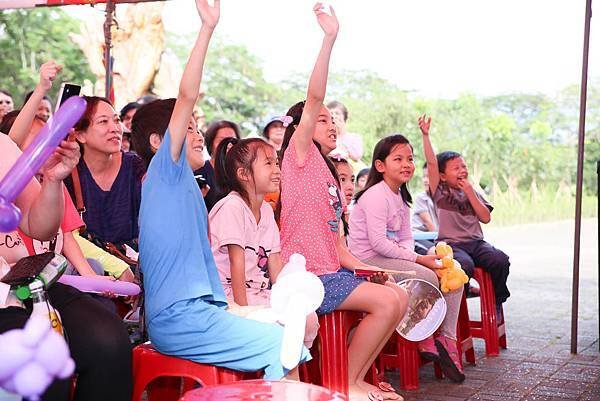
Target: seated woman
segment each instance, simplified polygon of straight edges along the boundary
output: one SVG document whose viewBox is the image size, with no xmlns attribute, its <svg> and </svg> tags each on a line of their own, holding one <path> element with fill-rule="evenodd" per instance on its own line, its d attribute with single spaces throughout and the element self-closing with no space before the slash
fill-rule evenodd
<svg viewBox="0 0 600 401">
<path fill-rule="evenodd" d="M 65 181 L 73 200 L 78 208 L 84 207 L 82 215 L 90 238 L 101 243 L 110 242 L 121 248 L 125 243 L 137 251 L 137 241 L 139 233 L 138 218 L 141 196 L 141 180 L 145 173 L 145 164 L 136 154 L 121 151 L 122 130 L 119 117 L 108 99 L 97 97 L 85 97 L 87 105 L 84 115 L 74 127 L 75 135 L 82 148 L 82 157 L 73 176 Z"/>
<path fill-rule="evenodd" d="M 97 301 L 69 286 L 56 283 L 48 290 L 49 300 L 60 313 L 64 329 L 67 335 L 70 352 L 76 364 L 77 382 L 74 397 L 74 401 L 96 401 L 105 400 L 130 401 L 132 392 L 131 361 L 131 348 L 126 328 L 118 318 L 107 310 Z M 55 234 L 63 217 L 64 202 L 62 181 L 71 171 L 76 164 L 79 156 L 78 146 L 72 142 L 63 141 L 60 148 L 45 166 L 43 172 L 45 179 L 41 185 L 33 178 L 16 200 L 16 204 L 23 213 L 19 228 L 28 235 L 39 240 L 50 240 Z M 24 326 L 31 312 L 13 296 L 0 300 L 0 333 Z M 0 276 L 20 259 L 27 256 L 27 250 L 17 232 L 3 234 L 7 240 L 0 243 Z M 4 178 L 7 172 L 22 153 L 7 135 L 0 135 L 0 179 Z M 41 398 L 45 401 L 68 401 L 72 380 L 56 380 Z"/>
<path fill-rule="evenodd" d="M 76 239 L 76 231 L 85 226 L 65 188 L 66 193 L 64 216 L 57 234 L 51 241 L 45 242 L 29 238 L 23 231 L 19 233 L 30 254 L 45 252 L 49 250 L 64 254 L 72 267 L 69 272 L 76 272 L 81 276 L 103 275 L 103 269 L 100 265 L 95 269 L 90 265 Z M 41 65 L 39 82 L 34 91 L 30 92 L 22 109 L 8 127 L 10 137 L 21 149 L 25 149 L 39 133 L 45 122 L 38 115 L 40 101 L 46 98 L 46 93 L 51 89 L 52 83 L 63 67 L 53 61 L 49 61 Z M 112 271 L 113 277 L 128 281 L 133 281 L 133 274 L 127 265 Z"/>
<path fill-rule="evenodd" d="M 136 149 L 145 154 L 154 153 L 150 148 L 157 149 L 151 160 L 144 183 L 140 219 L 140 259 L 142 263 L 146 301 L 146 313 L 149 336 L 156 349 L 165 354 L 242 371 L 264 370 L 266 379 L 281 379 L 287 372 L 280 361 L 283 333 L 281 326 L 253 321 L 226 312 L 227 300 L 220 282 L 208 239 L 207 214 L 200 190 L 194 179 L 193 171 L 203 165 L 203 139 L 196 130 L 196 123 L 192 115 L 194 105 L 197 100 L 205 57 L 209 42 L 219 17 L 219 0 L 211 8 L 205 0 L 195 0 L 203 24 L 183 74 L 177 99 L 156 101 L 140 108 L 133 119 L 137 138 L 148 138 Z M 303 349 L 302 361 L 307 357 L 307 350 Z M 147 113 L 145 109 L 153 109 L 153 113 Z M 145 127 L 143 132 L 137 122 Z"/>
</svg>

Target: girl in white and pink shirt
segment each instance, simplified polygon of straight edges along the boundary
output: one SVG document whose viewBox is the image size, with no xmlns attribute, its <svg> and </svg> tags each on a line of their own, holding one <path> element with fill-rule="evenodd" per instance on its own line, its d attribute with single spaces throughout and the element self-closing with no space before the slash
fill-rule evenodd
<svg viewBox="0 0 600 401">
<path fill-rule="evenodd" d="M 282 269 L 280 241 L 279 232 L 272 208 L 264 199 L 266 193 L 279 191 L 280 170 L 275 149 L 264 140 L 256 138 L 233 140 L 228 149 L 223 148 L 219 155 L 225 159 L 216 163 L 219 186 L 229 194 L 215 204 L 209 215 L 211 247 L 222 285 L 229 301 L 241 306 L 256 305 L 269 305 L 270 289 Z M 307 326 L 305 338 L 305 344 L 309 349 L 318 331 L 317 314 L 307 316 Z"/>
<path fill-rule="evenodd" d="M 413 201 L 406 185 L 414 174 L 415 167 L 412 146 L 404 136 L 396 134 L 381 139 L 374 148 L 372 164 L 365 188 L 355 196 L 356 203 L 350 216 L 349 227 L 349 245 L 355 255 L 366 264 L 399 271 L 401 277 L 403 271 L 416 271 L 418 278 L 428 281 L 437 287 L 439 283 L 434 269 L 438 268 L 435 255 L 420 255 L 414 252 L 414 242 L 411 229 L 409 204 Z M 443 294 L 447 304 L 447 313 L 436 338 L 431 337 L 420 342 L 418 346 L 419 352 L 427 359 L 439 361 L 446 376 L 457 382 L 462 382 L 465 378 L 456 344 L 456 329 L 463 288 Z M 413 275 L 403 278 L 415 278 Z"/>
</svg>

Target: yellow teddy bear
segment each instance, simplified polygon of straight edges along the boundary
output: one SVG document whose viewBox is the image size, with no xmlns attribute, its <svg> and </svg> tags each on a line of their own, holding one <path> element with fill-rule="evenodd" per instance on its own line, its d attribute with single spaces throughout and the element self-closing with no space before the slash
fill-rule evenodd
<svg viewBox="0 0 600 401">
<path fill-rule="evenodd" d="M 442 241 L 437 243 L 435 249 L 436 255 L 440 256 L 442 266 L 440 269 L 436 269 L 436 273 L 440 280 L 440 289 L 445 293 L 458 289 L 469 281 L 468 277 L 462 269 L 459 262 L 453 259 L 453 252 L 451 246 Z"/>
</svg>

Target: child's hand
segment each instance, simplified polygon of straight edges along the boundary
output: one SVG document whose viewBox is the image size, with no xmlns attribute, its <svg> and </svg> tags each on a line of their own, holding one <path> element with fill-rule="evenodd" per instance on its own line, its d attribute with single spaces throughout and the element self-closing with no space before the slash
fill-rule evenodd
<svg viewBox="0 0 600 401">
<path fill-rule="evenodd" d="M 431 117 L 428 117 L 424 114 L 418 118 L 418 124 L 422 134 L 428 136 L 431 122 Z"/>
<path fill-rule="evenodd" d="M 207 0 L 196 0 L 196 6 L 202 22 L 202 25 L 211 28 L 215 28 L 218 22 L 220 15 L 220 0 L 214 0 L 213 6 L 209 5 Z"/>
<path fill-rule="evenodd" d="M 463 190 L 465 192 L 472 192 L 473 190 L 472 184 L 470 182 L 467 178 L 459 178 L 457 181 L 457 185 L 459 189 Z"/>
<path fill-rule="evenodd" d="M 40 70 L 40 74 L 38 86 L 46 92 L 50 90 L 53 82 L 58 74 L 62 69 L 62 65 L 58 64 L 52 60 L 51 60 L 41 65 Z"/>
<path fill-rule="evenodd" d="M 441 257 L 437 255 L 419 255 L 417 258 L 416 262 L 430 269 L 440 269 L 444 267 L 440 264 L 436 263 L 436 260 L 441 259 Z"/>
<path fill-rule="evenodd" d="M 317 20 L 321 28 L 327 36 L 337 36 L 339 29 L 339 24 L 336 15 L 332 6 L 329 7 L 331 15 L 328 14 L 324 11 L 322 2 L 317 2 L 313 8 L 314 13 L 317 17 Z"/>
</svg>

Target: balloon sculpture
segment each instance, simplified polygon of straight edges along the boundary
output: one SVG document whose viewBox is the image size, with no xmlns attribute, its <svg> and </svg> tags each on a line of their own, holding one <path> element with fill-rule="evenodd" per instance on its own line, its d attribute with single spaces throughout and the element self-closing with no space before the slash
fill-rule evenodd
<svg viewBox="0 0 600 401">
<path fill-rule="evenodd" d="M 306 324 L 306 317 L 320 306 L 324 297 L 324 288 L 320 279 L 315 275 L 306 271 L 306 260 L 301 254 L 293 254 L 282 270 L 272 288 L 270 300 L 271 308 L 257 310 L 247 315 L 249 319 L 271 322 L 278 322 L 284 326 L 284 331 L 280 358 L 283 366 L 287 369 L 292 369 L 298 364 L 301 357 Z"/>
<path fill-rule="evenodd" d="M 0 182 L 0 232 L 13 232 L 17 227 L 21 218 L 21 212 L 13 203 L 29 182 L 41 168 L 70 130 L 82 116 L 86 107 L 86 101 L 80 97 L 71 97 L 61 106 L 54 116 L 50 119 Z"/>
<path fill-rule="evenodd" d="M 109 292 L 119 296 L 134 296 L 140 294 L 140 287 L 136 284 L 123 281 L 114 281 L 108 280 L 100 276 L 92 277 L 94 276 L 87 277 L 71 275 L 63 275 L 58 281 L 64 284 L 74 287 L 83 292 L 100 293 Z"/>
<path fill-rule="evenodd" d="M 62 336 L 50 328 L 50 320 L 38 317 L 31 317 L 23 329 L 11 330 L 0 335 L 0 348 L 2 352 L 2 363 L 0 363 L 0 386 L 10 392 L 17 393 L 33 401 L 39 400 L 41 395 L 55 378 L 66 379 L 74 373 L 75 363 L 70 357 L 69 350 Z"/>
</svg>

